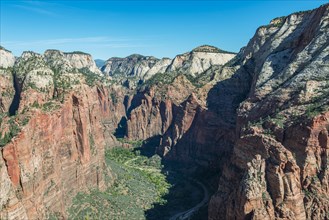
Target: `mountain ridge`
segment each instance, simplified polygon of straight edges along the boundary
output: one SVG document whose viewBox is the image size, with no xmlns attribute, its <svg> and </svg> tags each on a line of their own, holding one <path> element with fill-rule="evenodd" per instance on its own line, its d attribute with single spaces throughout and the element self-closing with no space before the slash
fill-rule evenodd
<svg viewBox="0 0 329 220">
<path fill-rule="evenodd" d="M 0 174 L 1 178 L 0 217 L 6 219 L 25 218 L 46 218 L 55 213 L 58 218 L 68 218 L 67 208 L 71 206 L 75 195 L 95 189 L 105 193 L 114 183 L 117 178 L 105 163 L 105 151 L 118 146 L 129 148 L 132 143 L 143 141 L 140 153 L 147 149 L 153 154 L 157 154 L 173 167 L 182 167 L 186 174 L 204 177 L 213 194 L 206 211 L 209 220 L 227 219 L 327 219 L 329 211 L 329 156 L 329 63 L 329 3 L 311 11 L 296 13 L 272 20 L 269 25 L 260 27 L 247 45 L 237 54 L 224 54 L 203 51 L 217 51 L 210 46 L 201 46 L 187 53 L 178 55 L 173 59 L 162 59 L 134 55 L 121 59 L 119 63 L 108 63 L 102 74 L 91 56 L 84 53 L 67 53 L 52 49 L 42 54 L 24 52 L 21 57 L 16 58 L 8 51 L 0 48 L 1 61 L 0 66 Z M 123 71 L 117 74 L 120 78 L 116 78 L 115 70 Z"/>
</svg>

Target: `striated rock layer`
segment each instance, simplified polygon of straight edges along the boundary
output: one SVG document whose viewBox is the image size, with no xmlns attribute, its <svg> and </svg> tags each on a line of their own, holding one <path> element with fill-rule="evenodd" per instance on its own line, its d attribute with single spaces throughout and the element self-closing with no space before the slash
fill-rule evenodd
<svg viewBox="0 0 329 220">
<path fill-rule="evenodd" d="M 50 213 L 66 218 L 66 211 L 75 193 L 97 187 L 102 190 L 109 183 L 105 182 L 105 175 L 111 175 L 104 165 L 104 149 L 118 143 L 112 134 L 132 140 L 158 140 L 158 145 L 153 150 L 168 160 L 204 167 L 210 173 L 215 170 L 220 178 L 217 191 L 209 203 L 209 219 L 329 219 L 329 163 L 329 65 L 329 4 L 315 10 L 297 13 L 272 20 L 270 24 L 259 28 L 246 47 L 236 55 L 210 46 L 201 46 L 188 53 L 176 56 L 173 60 L 133 55 L 126 58 L 110 58 L 102 68 L 103 72 L 112 76 L 114 80 L 101 76 L 90 56 L 81 52 L 65 53 L 55 50 L 48 50 L 42 55 L 27 51 L 15 61 L 7 50 L 0 49 L 5 61 L 1 63 L 0 76 L 1 149 L 0 166 L 1 186 L 0 217 L 6 219 L 47 218 Z"/>
<path fill-rule="evenodd" d="M 329 68 L 327 62 L 329 55 L 329 5 L 325 5 L 315 10 L 293 14 L 289 16 L 274 19 L 269 26 L 260 27 L 247 46 L 242 52 L 241 68 L 236 73 L 251 76 L 250 91 L 246 100 L 237 108 L 236 139 L 231 158 L 223 169 L 217 193 L 213 196 L 209 205 L 209 219 L 328 219 L 329 208 L 328 177 L 329 168 L 328 164 L 329 148 L 328 142 L 329 118 L 329 83 Z"/>
<path fill-rule="evenodd" d="M 53 71 L 55 63 L 65 59 L 55 58 L 49 59 L 49 52 L 46 52 L 47 60 L 41 55 L 27 52 L 18 59 L 14 67 L 15 75 L 10 71 L 5 72 L 6 76 L 13 76 L 17 79 L 15 84 L 16 92 L 19 87 L 19 96 L 11 99 L 19 101 L 17 108 L 18 115 L 10 117 L 6 116 L 2 117 L 0 141 L 5 145 L 1 148 L 0 159 L 0 187 L 1 191 L 0 204 L 0 219 L 46 219 L 51 215 L 63 218 L 67 217 L 66 209 L 70 206 L 72 198 L 80 191 L 87 191 L 94 188 L 102 190 L 111 185 L 112 174 L 105 165 L 104 149 L 114 144 L 115 140 L 112 134 L 116 128 L 109 124 L 117 124 L 122 117 L 120 112 L 124 110 L 122 98 L 117 97 L 115 101 L 111 99 L 111 94 L 115 88 L 111 90 L 97 83 L 93 86 L 84 84 L 84 76 L 78 72 L 72 71 L 71 67 L 77 69 L 81 67 L 73 62 L 66 62 L 70 68 L 64 68 L 58 72 Z M 67 85 L 61 79 L 67 74 L 73 76 L 82 83 Z M 14 135 L 15 131 L 15 135 L 7 144 L 8 135 Z M 4 104 L 3 112 L 7 113 L 8 107 Z M 54 51 L 63 58 L 63 52 Z M 105 176 L 109 177 L 106 182 Z M 9 85 L 14 85 L 11 81 Z"/>
<path fill-rule="evenodd" d="M 68 99 L 64 102 L 60 109 L 50 114 L 36 110 L 28 123 L 14 140 L 1 149 L 1 198 L 0 203 L 2 208 L 0 217 L 6 219 L 45 218 L 47 213 L 58 212 L 63 215 L 72 198 L 77 192 L 95 188 L 104 189 L 105 185 L 104 178 L 105 167 L 104 158 L 105 139 L 101 122 L 101 118 L 105 118 L 109 115 L 108 104 L 102 93 L 97 93 L 96 89 L 82 88 L 79 94 L 74 93 L 70 94 Z"/>
</svg>

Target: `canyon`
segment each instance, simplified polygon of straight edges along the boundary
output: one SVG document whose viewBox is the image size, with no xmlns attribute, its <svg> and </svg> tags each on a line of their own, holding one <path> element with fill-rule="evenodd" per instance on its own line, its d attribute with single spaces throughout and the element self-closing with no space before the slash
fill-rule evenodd
<svg viewBox="0 0 329 220">
<path fill-rule="evenodd" d="M 258 28 L 249 43 L 236 54 L 208 45 L 204 45 L 170 59 L 134 54 L 125 58 L 111 57 L 99 69 L 90 54 L 78 51 L 67 53 L 56 50 L 48 50 L 43 54 L 26 51 L 18 58 L 4 48 L 0 47 L 0 145 L 1 149 L 0 166 L 0 219 L 47 219 L 54 215 L 58 219 L 67 219 L 75 197 L 79 192 L 88 193 L 93 189 L 103 192 L 115 185 L 116 174 L 106 163 L 105 152 L 119 146 L 128 150 L 135 142 L 141 142 L 140 152 L 150 157 L 158 154 L 169 171 L 164 169 L 162 173 L 181 172 L 203 181 L 211 193 L 209 204 L 203 203 L 203 211 L 195 209 L 195 219 L 329 219 L 329 5 L 325 4 L 319 8 L 273 19 L 269 24 Z"/>
</svg>

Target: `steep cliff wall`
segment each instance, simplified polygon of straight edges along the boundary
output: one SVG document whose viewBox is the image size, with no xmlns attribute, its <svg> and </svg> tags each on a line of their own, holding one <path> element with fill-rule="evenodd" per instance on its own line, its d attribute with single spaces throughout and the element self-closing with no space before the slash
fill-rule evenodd
<svg viewBox="0 0 329 220">
<path fill-rule="evenodd" d="M 108 123 L 117 124 L 121 117 L 120 113 L 124 108 L 123 104 L 118 104 L 120 98 L 114 102 L 111 98 L 111 90 L 101 85 L 96 81 L 94 85 L 86 85 L 92 75 L 87 75 L 77 72 L 68 72 L 69 68 L 58 72 L 52 70 L 54 62 L 50 62 L 49 57 L 44 60 L 44 56 L 29 52 L 23 54 L 16 63 L 12 72 L 7 72 L 17 78 L 17 86 L 20 90 L 18 110 L 19 114 L 10 117 L 4 116 L 1 123 L 1 145 L 0 170 L 1 182 L 0 219 L 44 219 L 52 215 L 66 218 L 66 210 L 69 206 L 73 197 L 80 191 L 87 191 L 93 188 L 104 189 L 112 183 L 105 180 L 105 175 L 111 177 L 111 172 L 105 167 L 104 154 L 105 148 L 111 146 L 115 140 L 112 134 L 116 128 Z M 72 74 L 79 83 L 66 83 L 65 79 Z M 69 66 L 77 68 L 74 63 L 68 61 Z M 113 109 L 118 113 L 112 113 Z"/>
<path fill-rule="evenodd" d="M 244 77 L 229 79 L 236 70 L 238 66 L 230 67 L 219 66 L 213 66 L 203 73 L 196 77 L 192 77 L 187 69 L 180 73 L 169 73 L 157 74 L 147 81 L 137 94 L 131 98 L 130 106 L 127 112 L 127 129 L 126 136 L 130 139 L 149 139 L 158 136 L 160 139 L 159 145 L 155 151 L 161 155 L 168 159 L 189 162 L 194 162 L 198 161 L 207 167 L 210 161 L 214 162 L 218 156 L 227 150 L 228 143 L 233 142 L 226 133 L 234 134 L 234 123 L 232 123 L 235 113 L 234 109 L 230 107 L 229 114 L 225 107 L 227 101 L 231 102 L 230 97 L 237 106 L 245 90 L 237 81 L 243 81 Z M 231 115 L 229 117 L 221 117 L 220 112 Z M 232 91 L 238 89 L 239 91 L 231 97 Z M 225 97 L 224 100 L 216 98 L 219 96 Z M 196 51 L 196 53 L 206 53 L 206 51 Z M 223 83 L 220 85 L 215 85 L 219 81 Z M 223 125 L 230 124 L 229 128 Z M 208 97 L 208 93 L 213 94 Z M 228 54 L 232 57 L 234 54 Z M 227 62 L 223 60 L 222 63 Z M 222 143 L 220 146 L 218 142 Z"/>
<path fill-rule="evenodd" d="M 13 78 L 11 73 L 11 69 L 14 65 L 15 59 L 13 55 L 10 51 L 5 50 L 4 48 L 0 47 L 0 58 L 1 56 L 0 65 L 0 113 L 3 113 L 8 111 L 10 107 L 15 91 L 14 92 Z"/>
<path fill-rule="evenodd" d="M 103 69 L 105 73 L 122 77 L 111 81 L 106 77 L 101 76 L 90 55 L 79 52 L 65 53 L 55 50 L 48 50 L 43 55 L 25 51 L 17 60 L 7 51 L 1 48 L 0 82 L 0 144 L 1 148 L 0 167 L 1 186 L 0 217 L 5 219 L 46 218 L 51 213 L 66 218 L 66 209 L 77 192 L 95 188 L 104 189 L 109 182 L 105 182 L 105 175 L 111 176 L 111 172 L 104 166 L 104 149 L 118 143 L 113 134 L 133 140 L 148 140 L 157 137 L 160 144 L 153 150 L 168 160 L 201 166 L 209 170 L 214 167 L 220 177 L 218 190 L 209 203 L 209 219 L 329 219 L 329 169 L 328 165 L 329 149 L 329 40 L 329 6 L 325 5 L 315 10 L 302 12 L 272 20 L 270 24 L 259 28 L 246 47 L 237 55 L 208 46 L 203 46 L 170 60 L 134 55 L 123 59 L 115 58 L 108 60 Z M 132 86 L 121 87 L 126 83 L 127 77 L 132 79 Z M 140 80 L 147 80 L 140 86 Z"/>
<path fill-rule="evenodd" d="M 328 153 L 328 95 L 329 90 L 328 83 L 329 71 L 327 61 L 329 54 L 328 30 L 329 6 L 325 5 L 315 10 L 298 13 L 285 17 L 274 19 L 269 26 L 260 27 L 243 52 L 242 69 L 237 71 L 251 76 L 250 91 L 246 100 L 242 102 L 237 110 L 236 139 L 231 158 L 223 170 L 217 193 L 212 197 L 209 207 L 209 219 L 274 219 L 328 219 Z"/>
</svg>

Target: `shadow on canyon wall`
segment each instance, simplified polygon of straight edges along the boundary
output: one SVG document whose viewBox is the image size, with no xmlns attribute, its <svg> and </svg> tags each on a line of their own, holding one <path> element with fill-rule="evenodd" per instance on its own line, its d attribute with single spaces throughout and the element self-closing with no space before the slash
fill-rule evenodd
<svg viewBox="0 0 329 220">
<path fill-rule="evenodd" d="M 207 109 L 197 113 L 192 125 L 188 131 L 184 133 L 177 143 L 166 156 L 162 160 L 163 167 L 162 172 L 167 175 L 167 180 L 172 186 L 167 194 L 164 198 L 167 202 L 164 204 L 154 204 L 153 208 L 145 212 L 146 219 L 168 219 L 178 213 L 190 209 L 203 199 L 203 191 L 196 185 L 189 181 L 192 178 L 205 183 L 211 195 L 217 190 L 218 179 L 220 175 L 221 167 L 230 157 L 233 149 L 235 133 L 236 115 L 236 110 L 241 102 L 248 96 L 251 82 L 251 76 L 246 69 L 240 69 L 230 78 L 219 82 L 209 91 L 207 101 Z M 138 149 L 143 156 L 151 157 L 157 153 L 157 149 L 163 136 L 159 135 L 145 139 L 142 147 Z M 198 135 L 202 129 L 208 130 L 217 134 L 214 139 L 207 141 L 208 146 L 198 146 Z M 194 219 L 207 219 L 207 204 L 195 214 Z M 205 158 L 200 158 L 206 147 L 218 152 L 214 155 L 209 155 Z M 122 129 L 127 122 L 122 119 L 121 127 Z M 138 103 L 134 103 L 134 107 L 138 106 Z M 133 109 L 129 108 L 128 114 Z M 184 160 L 179 159 L 184 157 Z M 175 118 L 172 125 L 173 126 Z M 198 153 L 193 152 L 198 151 Z"/>
</svg>

